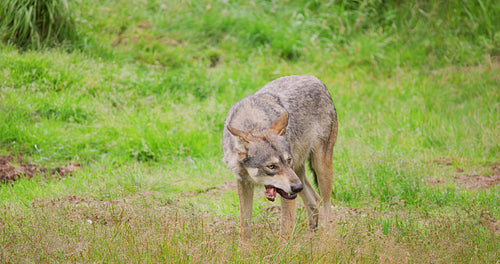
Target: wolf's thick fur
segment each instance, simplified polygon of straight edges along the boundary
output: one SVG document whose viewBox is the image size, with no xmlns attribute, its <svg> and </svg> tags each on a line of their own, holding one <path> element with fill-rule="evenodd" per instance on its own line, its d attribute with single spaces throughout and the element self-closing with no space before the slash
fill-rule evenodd
<svg viewBox="0 0 500 264">
<path fill-rule="evenodd" d="M 223 144 L 224 160 L 237 179 L 240 204 L 240 217 L 241 235 L 245 239 L 250 237 L 254 185 L 264 185 L 266 189 L 266 197 L 273 201 L 277 193 L 281 194 L 282 214 L 281 232 L 285 234 L 289 232 L 295 222 L 295 198 L 297 193 L 301 196 L 310 216 L 309 225 L 312 230 L 317 227 L 319 214 L 322 221 L 326 222 L 331 210 L 330 198 L 332 191 L 333 172 L 332 167 L 333 149 L 337 135 L 337 114 L 330 95 L 324 84 L 314 76 L 288 76 L 274 80 L 255 93 L 239 101 L 229 110 L 223 132 Z M 320 195 L 317 194 L 305 175 L 305 163 L 308 159 L 317 179 Z"/>
</svg>

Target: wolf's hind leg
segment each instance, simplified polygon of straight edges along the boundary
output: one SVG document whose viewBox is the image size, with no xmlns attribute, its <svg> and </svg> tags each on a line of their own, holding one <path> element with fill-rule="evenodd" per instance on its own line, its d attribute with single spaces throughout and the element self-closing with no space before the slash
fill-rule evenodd
<svg viewBox="0 0 500 264">
<path fill-rule="evenodd" d="M 312 168 L 316 175 L 321 198 L 320 217 L 322 224 L 326 224 L 332 217 L 331 202 L 331 198 L 333 187 L 333 168 L 332 164 L 333 160 L 333 149 L 336 141 L 337 133 L 337 122 L 336 119 L 332 123 L 332 129 L 328 138 L 326 141 L 321 140 L 315 147 L 310 159 Z"/>
<path fill-rule="evenodd" d="M 303 190 L 299 194 L 303 201 L 309 219 L 309 230 L 316 230 L 318 223 L 318 207 L 320 199 L 319 195 L 316 192 L 311 184 L 306 177 L 305 171 L 305 167 L 301 166 L 295 171 L 301 181 L 303 185 Z"/>
</svg>

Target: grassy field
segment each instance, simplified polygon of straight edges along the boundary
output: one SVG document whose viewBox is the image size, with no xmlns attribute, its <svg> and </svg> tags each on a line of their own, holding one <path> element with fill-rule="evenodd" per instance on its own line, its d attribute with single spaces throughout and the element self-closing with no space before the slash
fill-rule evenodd
<svg viewBox="0 0 500 264">
<path fill-rule="evenodd" d="M 16 172 L 21 178 L 0 184 L 0 262 L 5 263 L 402 263 L 500 263 L 500 19 L 500 2 L 491 0 L 457 1 L 285 1 L 229 1 L 93 0 L 71 2 L 76 28 L 76 40 L 57 47 L 33 50 L 2 43 L 0 47 L 0 173 Z M 334 153 L 334 221 L 313 234 L 306 232 L 306 216 L 301 209 L 293 236 L 286 238 L 278 236 L 279 214 L 264 197 L 264 189 L 256 188 L 252 248 L 239 245 L 239 207 L 234 178 L 222 162 L 221 137 L 226 113 L 232 104 L 277 77 L 293 74 L 315 75 L 326 83 L 338 111 L 339 136 Z M 35 172 L 32 178 L 24 176 L 29 168 Z"/>
</svg>

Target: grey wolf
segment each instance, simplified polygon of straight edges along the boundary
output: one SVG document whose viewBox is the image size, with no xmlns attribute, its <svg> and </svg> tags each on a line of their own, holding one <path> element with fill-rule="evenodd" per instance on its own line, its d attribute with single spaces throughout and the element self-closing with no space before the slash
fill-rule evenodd
<svg viewBox="0 0 500 264">
<path fill-rule="evenodd" d="M 232 106 L 228 112 L 223 132 L 223 159 L 237 180 L 240 209 L 240 227 L 242 239 L 248 239 L 251 235 L 251 226 L 254 186 L 262 184 L 265 188 L 265 196 L 269 201 L 274 201 L 278 193 L 281 197 L 281 234 L 288 234 L 295 223 L 296 207 L 295 198 L 299 195 L 302 199 L 309 217 L 309 229 L 316 230 L 319 218 L 326 223 L 331 212 L 331 195 L 333 186 L 333 172 L 332 168 L 333 150 L 336 141 L 338 125 L 336 111 L 331 97 L 325 85 L 317 77 L 296 75 L 279 78 L 267 84 L 254 94 L 244 98 Z M 306 177 L 305 168 L 306 160 L 310 165 L 320 193 L 319 195 Z"/>
</svg>

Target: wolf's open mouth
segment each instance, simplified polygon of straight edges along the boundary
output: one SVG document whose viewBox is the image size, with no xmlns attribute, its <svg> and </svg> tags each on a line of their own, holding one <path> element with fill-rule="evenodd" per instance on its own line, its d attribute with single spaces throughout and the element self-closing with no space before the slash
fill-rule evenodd
<svg viewBox="0 0 500 264">
<path fill-rule="evenodd" d="M 281 196 L 282 197 L 286 199 L 291 200 L 295 199 L 297 196 L 297 194 L 289 194 L 281 189 L 268 185 L 265 186 L 266 190 L 265 196 L 268 200 L 273 201 L 274 201 L 276 197 L 276 193 L 279 193 Z"/>
</svg>

